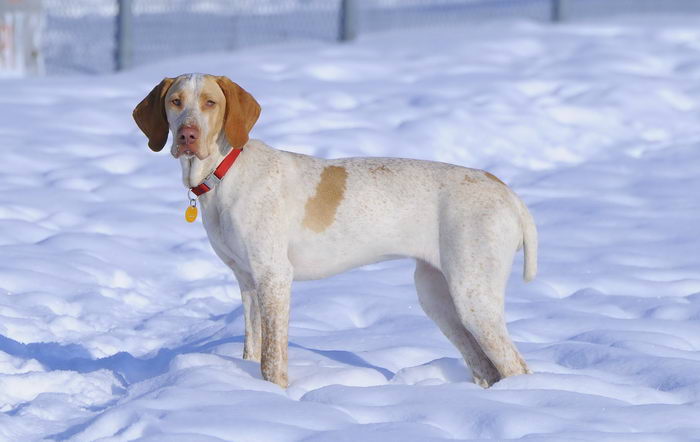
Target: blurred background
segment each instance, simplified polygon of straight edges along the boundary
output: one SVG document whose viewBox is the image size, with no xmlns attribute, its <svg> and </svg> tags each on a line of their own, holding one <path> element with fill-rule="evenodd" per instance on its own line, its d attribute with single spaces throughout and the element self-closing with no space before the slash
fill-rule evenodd
<svg viewBox="0 0 700 442">
<path fill-rule="evenodd" d="M 109 73 L 159 60 L 177 51 L 178 55 L 208 51 L 226 51 L 258 45 L 301 40 L 348 41 L 362 34 L 401 28 L 477 23 L 517 18 L 553 23 L 577 21 L 624 14 L 700 13 L 700 1 L 694 0 L 43 0 L 0 0 L 0 76 Z"/>
</svg>

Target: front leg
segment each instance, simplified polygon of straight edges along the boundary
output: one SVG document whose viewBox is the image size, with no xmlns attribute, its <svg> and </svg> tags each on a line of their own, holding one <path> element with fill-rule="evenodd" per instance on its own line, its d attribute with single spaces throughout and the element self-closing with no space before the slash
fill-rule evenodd
<svg viewBox="0 0 700 442">
<path fill-rule="evenodd" d="M 230 215 L 223 222 L 229 247 L 241 260 L 241 268 L 251 275 L 255 295 L 251 299 L 251 311 L 259 310 L 261 339 L 260 357 L 262 378 L 286 388 L 288 383 L 287 368 L 287 351 L 291 285 L 293 277 L 293 270 L 288 255 L 288 218 L 285 205 L 285 197 L 286 187 L 282 185 L 280 172 L 282 168 L 275 157 L 265 158 L 265 174 L 251 170 L 256 185 L 235 187 L 242 190 L 226 212 Z"/>
<path fill-rule="evenodd" d="M 254 273 L 257 298 L 260 310 L 262 337 L 261 370 L 264 379 L 275 383 L 285 389 L 288 384 L 287 366 L 288 362 L 288 334 L 291 286 L 293 273 L 289 262 L 278 265 L 264 268 Z"/>
<path fill-rule="evenodd" d="M 243 356 L 244 359 L 260 362 L 261 358 L 261 315 L 254 282 L 252 277 L 249 273 L 241 271 L 234 266 L 230 266 L 233 270 L 240 287 L 242 301 L 244 309 L 245 331 L 245 338 Z"/>
<path fill-rule="evenodd" d="M 218 247 L 212 242 L 212 247 L 217 255 L 234 273 L 240 289 L 242 303 L 244 308 L 245 338 L 243 356 L 244 359 L 259 362 L 261 358 L 261 327 L 260 310 L 258 304 L 254 280 L 251 274 L 241 269 L 239 265 Z"/>
</svg>

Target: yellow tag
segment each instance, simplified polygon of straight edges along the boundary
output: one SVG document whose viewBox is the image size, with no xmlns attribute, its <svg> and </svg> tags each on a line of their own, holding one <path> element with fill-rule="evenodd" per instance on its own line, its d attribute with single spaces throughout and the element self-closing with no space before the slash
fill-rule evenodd
<svg viewBox="0 0 700 442">
<path fill-rule="evenodd" d="M 185 212 L 185 217 L 186 221 L 190 223 L 194 222 L 197 218 L 198 214 L 198 209 L 194 206 L 188 206 Z"/>
</svg>

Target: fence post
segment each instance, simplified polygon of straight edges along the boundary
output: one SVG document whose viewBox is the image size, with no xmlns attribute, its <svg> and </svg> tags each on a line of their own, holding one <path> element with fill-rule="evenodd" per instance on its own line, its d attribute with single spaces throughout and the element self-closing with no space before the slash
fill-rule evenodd
<svg viewBox="0 0 700 442">
<path fill-rule="evenodd" d="M 551 22 L 555 23 L 560 22 L 562 18 L 561 13 L 561 0 L 550 0 L 551 2 L 550 17 Z"/>
<path fill-rule="evenodd" d="M 115 64 L 116 70 L 120 71 L 130 68 L 132 64 L 132 0 L 117 0 L 118 4 L 118 11 L 116 21 Z"/>
<path fill-rule="evenodd" d="M 352 40 L 356 38 L 358 31 L 358 21 L 357 0 L 341 0 L 339 15 L 339 27 L 338 40 L 342 42 Z"/>
<path fill-rule="evenodd" d="M 43 6 L 41 0 L 6 1 L 0 3 L 0 74 L 9 73 L 23 75 L 37 75 L 43 73 L 43 60 L 40 42 L 44 24 Z"/>
</svg>

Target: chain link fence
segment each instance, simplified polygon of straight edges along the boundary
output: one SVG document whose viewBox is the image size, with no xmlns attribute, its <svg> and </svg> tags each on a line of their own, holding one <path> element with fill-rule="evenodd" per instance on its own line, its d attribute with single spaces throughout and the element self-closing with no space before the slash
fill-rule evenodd
<svg viewBox="0 0 700 442">
<path fill-rule="evenodd" d="M 337 39 L 340 0 L 293 0 L 263 1 L 243 0 L 239 1 L 221 0 L 132 0 L 126 3 L 115 0 L 45 0 L 46 26 L 44 33 L 44 51 L 47 73 L 103 73 L 113 71 L 120 67 L 118 17 L 120 4 L 130 4 L 129 33 L 126 37 L 130 42 L 127 54 L 120 54 L 129 61 L 120 60 L 127 66 L 136 66 L 166 58 L 176 50 L 179 55 L 206 51 L 222 51 L 292 40 L 317 40 L 332 41 Z"/>
<path fill-rule="evenodd" d="M 111 72 L 121 68 L 146 64 L 170 56 L 176 49 L 178 54 L 199 53 L 205 51 L 224 51 L 264 44 L 296 40 L 336 41 L 358 34 L 409 27 L 455 25 L 493 20 L 518 18 L 541 21 L 575 20 L 624 13 L 654 13 L 661 12 L 700 13 L 700 0 L 44 0 L 42 43 L 43 62 L 47 74 L 89 73 L 94 74 Z M 0 0 L 11 3 L 23 0 Z"/>
</svg>

